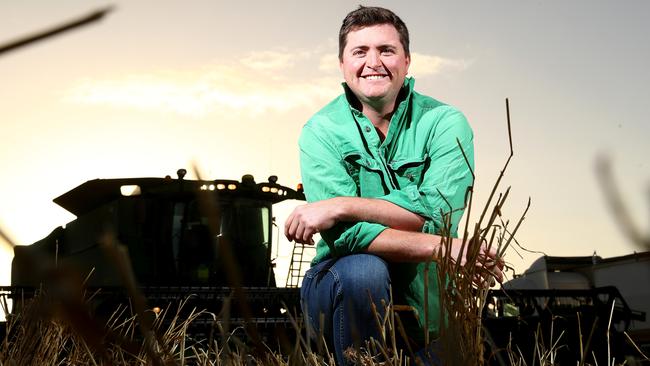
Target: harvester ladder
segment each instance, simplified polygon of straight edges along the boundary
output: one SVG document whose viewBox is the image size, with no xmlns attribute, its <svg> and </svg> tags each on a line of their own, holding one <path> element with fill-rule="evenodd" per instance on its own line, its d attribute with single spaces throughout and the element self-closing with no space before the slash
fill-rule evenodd
<svg viewBox="0 0 650 366">
<path fill-rule="evenodd" d="M 303 264 L 309 265 L 310 260 L 305 259 L 305 250 L 315 250 L 315 246 L 311 245 L 307 245 L 295 242 L 294 243 L 290 264 L 286 283 L 286 287 L 299 287 L 301 281 L 304 276 L 303 268 Z"/>
</svg>

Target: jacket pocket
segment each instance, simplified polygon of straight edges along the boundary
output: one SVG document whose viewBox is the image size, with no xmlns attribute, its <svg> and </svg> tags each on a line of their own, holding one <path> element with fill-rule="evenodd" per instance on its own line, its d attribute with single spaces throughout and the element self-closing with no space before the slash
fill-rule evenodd
<svg viewBox="0 0 650 366">
<path fill-rule="evenodd" d="M 354 151 L 350 151 L 344 154 L 343 159 L 349 174 L 353 179 L 357 186 L 357 195 L 360 197 L 376 197 L 385 194 L 385 189 L 386 185 L 383 181 L 383 177 L 380 163 L 364 152 Z"/>
<path fill-rule="evenodd" d="M 411 185 L 420 186 L 424 177 L 424 173 L 429 164 L 430 159 L 427 153 L 424 156 L 411 158 L 397 159 L 388 164 L 392 174 L 399 184 L 399 188 L 403 188 Z"/>
</svg>

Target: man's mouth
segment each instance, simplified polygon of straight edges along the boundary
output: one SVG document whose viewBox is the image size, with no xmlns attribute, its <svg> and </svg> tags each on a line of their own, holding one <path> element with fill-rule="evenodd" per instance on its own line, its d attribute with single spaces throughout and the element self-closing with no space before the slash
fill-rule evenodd
<svg viewBox="0 0 650 366">
<path fill-rule="evenodd" d="M 366 75 L 361 77 L 367 80 L 379 80 L 385 77 L 387 77 L 387 75 Z"/>
</svg>

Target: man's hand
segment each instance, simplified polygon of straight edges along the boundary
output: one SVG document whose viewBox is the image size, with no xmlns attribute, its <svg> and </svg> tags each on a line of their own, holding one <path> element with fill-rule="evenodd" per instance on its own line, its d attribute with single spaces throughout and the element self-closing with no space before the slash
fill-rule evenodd
<svg viewBox="0 0 650 366">
<path fill-rule="evenodd" d="M 503 274 L 502 272 L 505 265 L 503 259 L 497 256 L 496 248 L 492 247 L 488 248 L 486 244 L 482 242 L 476 262 L 474 264 L 477 268 L 478 277 L 473 280 L 478 285 L 486 286 L 487 285 L 494 285 L 494 280 L 495 280 L 502 284 L 503 278 Z M 450 253 L 451 259 L 455 262 L 460 261 L 461 266 L 467 265 L 467 242 L 461 257 L 460 251 L 462 246 L 462 239 L 453 239 L 450 249 Z"/>
<path fill-rule="evenodd" d="M 285 236 L 290 241 L 294 241 L 305 244 L 314 244 L 313 239 L 313 235 L 323 230 L 329 229 L 336 224 L 339 220 L 341 209 L 336 197 L 329 199 L 310 203 L 296 207 L 286 220 L 285 225 Z"/>
</svg>

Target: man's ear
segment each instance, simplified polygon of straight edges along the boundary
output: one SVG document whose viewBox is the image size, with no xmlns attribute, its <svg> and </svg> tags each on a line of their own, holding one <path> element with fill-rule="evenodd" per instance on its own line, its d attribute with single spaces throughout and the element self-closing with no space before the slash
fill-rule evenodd
<svg viewBox="0 0 650 366">
<path fill-rule="evenodd" d="M 410 74 L 409 73 L 409 71 L 411 60 L 410 55 L 409 55 L 405 57 L 406 65 L 406 75 Z"/>
</svg>

